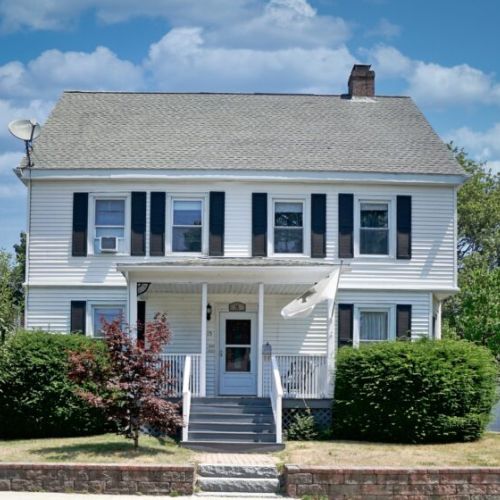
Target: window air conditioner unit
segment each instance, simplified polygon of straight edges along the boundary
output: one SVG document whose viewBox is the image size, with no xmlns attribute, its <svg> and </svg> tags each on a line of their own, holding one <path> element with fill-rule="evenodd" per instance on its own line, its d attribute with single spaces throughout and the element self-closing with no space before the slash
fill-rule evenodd
<svg viewBox="0 0 500 500">
<path fill-rule="evenodd" d="M 99 241 L 100 247 L 100 252 L 103 253 L 116 253 L 118 250 L 118 238 L 115 236 L 111 236 L 107 237 L 100 237 Z"/>
</svg>

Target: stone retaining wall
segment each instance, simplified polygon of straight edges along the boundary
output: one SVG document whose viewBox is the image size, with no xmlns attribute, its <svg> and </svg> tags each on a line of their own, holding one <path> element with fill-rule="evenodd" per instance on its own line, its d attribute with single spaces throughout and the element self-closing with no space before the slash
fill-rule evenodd
<svg viewBox="0 0 500 500">
<path fill-rule="evenodd" d="M 351 499 L 371 497 L 390 498 L 415 498 L 423 499 L 441 497 L 457 499 L 480 498 L 500 498 L 500 468 L 413 468 L 409 469 L 397 468 L 339 468 L 322 466 L 306 467 L 287 465 L 284 471 L 284 486 L 286 494 L 293 497 L 301 497 L 307 495 L 332 498 L 347 498 Z"/>
<path fill-rule="evenodd" d="M 14 464 L 2 463 L 0 467 L 0 491 L 29 491 L 62 492 L 102 493 L 115 494 L 147 494 L 151 495 L 180 494 L 188 495 L 193 493 L 194 475 L 194 466 L 160 465 L 149 466 L 137 465 L 83 464 Z"/>
</svg>

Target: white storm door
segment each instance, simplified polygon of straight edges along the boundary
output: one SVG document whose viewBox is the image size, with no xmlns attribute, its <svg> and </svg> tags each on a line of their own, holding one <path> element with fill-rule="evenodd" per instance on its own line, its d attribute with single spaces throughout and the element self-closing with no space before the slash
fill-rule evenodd
<svg viewBox="0 0 500 500">
<path fill-rule="evenodd" d="M 256 315 L 252 313 L 220 313 L 219 350 L 219 395 L 257 395 L 257 367 L 256 344 Z"/>
</svg>

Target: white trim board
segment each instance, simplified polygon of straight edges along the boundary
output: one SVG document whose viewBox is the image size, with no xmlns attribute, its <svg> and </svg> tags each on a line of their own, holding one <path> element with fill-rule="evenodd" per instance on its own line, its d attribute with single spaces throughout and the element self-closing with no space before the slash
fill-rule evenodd
<svg viewBox="0 0 500 500">
<path fill-rule="evenodd" d="M 78 169 L 51 169 L 47 168 L 39 169 L 31 169 L 32 179 L 41 180 L 97 180 L 131 180 L 166 179 L 170 181 L 179 180 L 218 180 L 251 181 L 260 180 L 280 182 L 338 182 L 361 183 L 420 184 L 460 185 L 467 179 L 466 175 L 423 174 L 407 173 L 343 172 L 326 170 L 322 171 L 258 170 L 230 170 L 194 169 L 190 170 L 168 169 L 102 169 L 98 168 Z M 26 182 L 24 168 L 21 179 Z"/>
</svg>

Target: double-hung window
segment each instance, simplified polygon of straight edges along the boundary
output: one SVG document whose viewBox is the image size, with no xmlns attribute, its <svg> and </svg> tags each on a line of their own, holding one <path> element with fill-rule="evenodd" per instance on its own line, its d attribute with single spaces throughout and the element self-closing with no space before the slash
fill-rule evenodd
<svg viewBox="0 0 500 500">
<path fill-rule="evenodd" d="M 125 233 L 125 199 L 109 198 L 111 199 L 101 198 L 95 199 L 95 215 L 94 226 L 95 230 L 94 247 L 95 253 L 115 253 L 124 251 Z"/>
<path fill-rule="evenodd" d="M 375 307 L 371 306 L 361 306 L 356 307 L 355 318 L 354 345 L 357 346 L 370 343 L 391 340 L 395 338 L 394 320 L 394 307 L 388 306 Z"/>
<path fill-rule="evenodd" d="M 103 305 L 97 304 L 92 306 L 91 310 L 92 312 L 92 333 L 93 337 L 100 338 L 104 337 L 103 326 L 104 323 L 111 323 L 118 319 L 124 320 L 125 308 L 124 304 L 108 305 Z"/>
<path fill-rule="evenodd" d="M 300 200 L 275 200 L 273 204 L 273 252 L 276 254 L 304 254 L 304 202 Z"/>
<path fill-rule="evenodd" d="M 201 253 L 203 248 L 203 199 L 174 199 L 172 201 L 172 252 L 197 253 Z"/>
<path fill-rule="evenodd" d="M 360 201 L 359 208 L 359 255 L 390 255 L 390 217 L 389 202 L 385 201 Z"/>
</svg>

